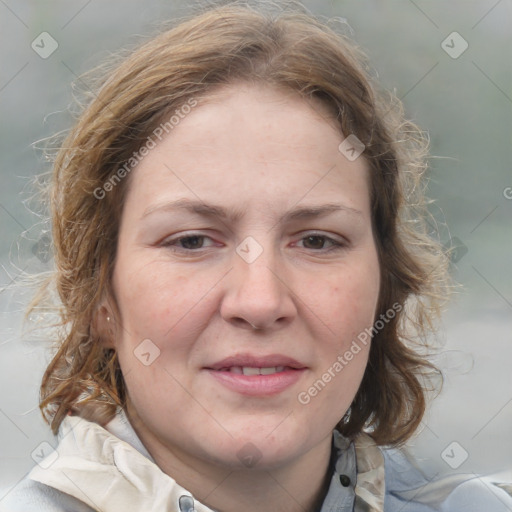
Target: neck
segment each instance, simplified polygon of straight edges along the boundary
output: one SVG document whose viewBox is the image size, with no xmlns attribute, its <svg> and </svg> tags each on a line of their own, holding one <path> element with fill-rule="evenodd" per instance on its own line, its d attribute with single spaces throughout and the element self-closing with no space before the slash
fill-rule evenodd
<svg viewBox="0 0 512 512">
<path fill-rule="evenodd" d="M 202 483 L 191 479 L 188 485 L 192 493 L 203 503 L 214 510 L 221 512 L 238 512 L 242 510 L 249 512 L 268 512 L 268 510 L 278 510 L 284 512 L 316 512 L 320 508 L 328 488 L 329 478 L 326 467 L 312 467 L 309 459 L 296 464 L 294 468 L 284 468 L 277 470 L 235 472 L 227 473 L 222 480 L 218 481 L 207 495 L 204 490 Z"/>
<path fill-rule="evenodd" d="M 222 512 L 266 512 L 270 509 L 282 512 L 315 512 L 320 509 L 330 483 L 329 465 L 331 452 L 332 433 L 326 436 L 308 452 L 302 454 L 294 460 L 279 467 L 267 468 L 241 468 L 226 467 L 193 457 L 176 446 L 171 447 L 163 444 L 144 429 L 138 429 L 136 420 L 132 425 L 143 443 L 161 470 L 170 476 L 203 504 L 215 511 Z"/>
</svg>

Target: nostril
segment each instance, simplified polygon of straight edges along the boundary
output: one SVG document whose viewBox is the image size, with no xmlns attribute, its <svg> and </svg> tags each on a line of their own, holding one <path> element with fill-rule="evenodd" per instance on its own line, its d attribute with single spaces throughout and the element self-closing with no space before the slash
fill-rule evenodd
<svg viewBox="0 0 512 512">
<path fill-rule="evenodd" d="M 261 330 L 265 327 L 261 327 L 256 324 L 249 321 L 243 318 L 239 317 L 236 317 L 232 319 L 233 322 L 237 324 L 237 326 L 242 327 L 251 328 L 255 330 Z"/>
</svg>

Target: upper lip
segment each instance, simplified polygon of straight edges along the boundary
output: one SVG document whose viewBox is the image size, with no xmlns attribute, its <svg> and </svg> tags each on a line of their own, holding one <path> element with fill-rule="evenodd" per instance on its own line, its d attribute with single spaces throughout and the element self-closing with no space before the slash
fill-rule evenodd
<svg viewBox="0 0 512 512">
<path fill-rule="evenodd" d="M 258 356 L 250 354 L 238 354 L 240 355 L 230 356 L 206 367 L 207 369 L 220 370 L 224 368 L 237 367 L 269 368 L 282 366 L 297 369 L 307 368 L 306 366 L 298 361 L 288 356 L 278 354 L 274 354 L 263 356 Z"/>
</svg>

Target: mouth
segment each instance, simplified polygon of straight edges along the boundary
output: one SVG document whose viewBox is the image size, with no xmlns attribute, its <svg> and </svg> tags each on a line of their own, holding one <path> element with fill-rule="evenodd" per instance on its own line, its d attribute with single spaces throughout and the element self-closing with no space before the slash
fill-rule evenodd
<svg viewBox="0 0 512 512">
<path fill-rule="evenodd" d="M 293 370 L 306 368 L 306 365 L 288 356 L 280 354 L 271 354 L 262 356 L 245 353 L 224 358 L 206 368 L 216 371 L 228 371 L 240 374 L 253 375 L 260 374 L 255 370 L 263 370 L 263 375 L 265 372 L 272 373 L 281 372 L 287 369 Z"/>
<path fill-rule="evenodd" d="M 216 371 L 221 371 L 228 372 L 236 374 L 248 376 L 257 375 L 270 375 L 294 369 L 288 366 L 261 367 L 240 366 L 224 367 Z"/>
<path fill-rule="evenodd" d="M 219 383 L 224 387 L 238 394 L 254 396 L 267 396 L 281 393 L 296 383 L 307 369 L 307 367 L 294 359 L 281 355 L 273 355 L 261 357 L 249 355 L 241 355 L 227 358 L 204 369 Z"/>
</svg>

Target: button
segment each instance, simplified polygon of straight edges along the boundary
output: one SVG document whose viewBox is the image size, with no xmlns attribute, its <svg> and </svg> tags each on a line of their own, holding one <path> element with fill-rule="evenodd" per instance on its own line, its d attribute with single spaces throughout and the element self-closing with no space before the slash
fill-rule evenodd
<svg viewBox="0 0 512 512">
<path fill-rule="evenodd" d="M 192 497 L 186 495 L 182 495 L 179 499 L 179 511 L 182 512 L 192 512 L 195 510 L 194 507 L 194 501 Z"/>
<path fill-rule="evenodd" d="M 340 482 L 343 487 L 347 487 L 349 486 L 351 482 L 350 478 L 346 475 L 345 474 L 341 474 L 340 477 Z"/>
</svg>

